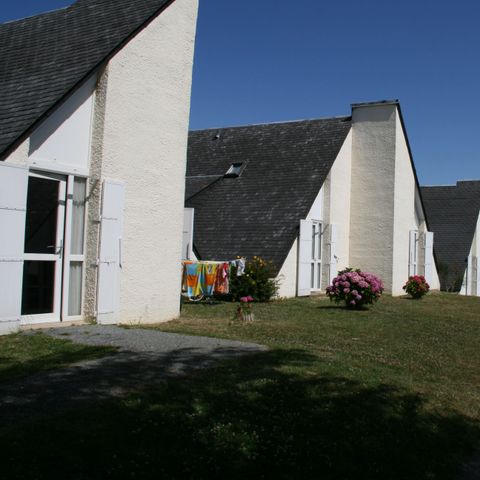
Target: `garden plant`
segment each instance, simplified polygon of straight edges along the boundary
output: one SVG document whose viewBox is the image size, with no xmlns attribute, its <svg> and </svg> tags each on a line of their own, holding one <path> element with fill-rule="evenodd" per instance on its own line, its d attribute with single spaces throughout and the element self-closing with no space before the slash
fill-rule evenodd
<svg viewBox="0 0 480 480">
<path fill-rule="evenodd" d="M 426 280 L 424 276 L 420 275 L 413 275 L 415 276 L 410 276 L 405 285 L 403 286 L 403 290 L 413 298 L 416 299 L 420 299 L 429 292 L 430 287 Z"/>
<path fill-rule="evenodd" d="M 375 303 L 380 297 L 384 289 L 382 281 L 378 277 L 373 274 L 361 271 L 357 269 L 348 268 L 338 272 L 338 276 L 334 278 L 331 285 L 326 289 L 326 293 L 330 300 L 340 303 L 344 302 L 349 308 L 361 308 L 366 305 Z"/>
</svg>

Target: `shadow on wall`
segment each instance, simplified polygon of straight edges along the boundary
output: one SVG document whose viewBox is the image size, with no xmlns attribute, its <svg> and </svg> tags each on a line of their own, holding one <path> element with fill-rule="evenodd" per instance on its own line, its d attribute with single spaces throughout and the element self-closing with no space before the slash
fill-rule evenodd
<svg viewBox="0 0 480 480">
<path fill-rule="evenodd" d="M 138 392 L 93 402 L 91 397 L 71 402 L 64 397 L 62 414 L 53 409 L 33 421 L 20 418 L 14 425 L 0 427 L 0 447 L 3 454 L 2 471 L 3 478 L 76 478 L 80 479 L 129 478 L 254 478 L 301 479 L 320 478 L 353 479 L 451 479 L 480 436 L 479 427 L 470 420 L 454 413 L 432 413 L 427 411 L 420 396 L 406 393 L 387 385 L 371 388 L 343 378 L 304 373 L 319 359 L 299 351 L 278 350 L 224 362 L 218 367 L 174 380 L 148 373 L 150 387 L 138 382 Z M 90 371 L 104 387 L 115 387 L 122 383 L 122 369 L 117 367 L 105 375 L 94 370 L 103 368 L 101 362 Z M 140 373 L 150 365 L 134 362 L 129 371 Z M 189 356 L 191 368 L 206 359 Z M 57 395 L 69 380 L 62 379 L 57 386 Z M 48 396 L 49 385 L 44 385 L 43 394 Z M 78 386 L 79 394 L 85 386 L 81 381 Z"/>
</svg>

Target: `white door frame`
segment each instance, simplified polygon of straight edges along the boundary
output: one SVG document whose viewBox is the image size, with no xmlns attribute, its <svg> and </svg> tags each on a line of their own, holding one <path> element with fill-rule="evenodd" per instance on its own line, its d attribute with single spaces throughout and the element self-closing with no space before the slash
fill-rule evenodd
<svg viewBox="0 0 480 480">
<path fill-rule="evenodd" d="M 61 322 L 61 316 L 62 291 L 63 277 L 63 256 L 64 248 L 66 193 L 67 193 L 67 177 L 63 175 L 34 172 L 30 171 L 29 178 L 34 177 L 57 181 L 59 182 L 58 208 L 57 211 L 57 223 L 56 242 L 52 249 L 54 253 L 48 254 L 24 253 L 24 261 L 46 261 L 55 262 L 54 275 L 54 288 L 53 309 L 52 313 L 28 315 L 22 315 L 20 323 L 22 325 L 56 322 Z"/>
<path fill-rule="evenodd" d="M 311 279 L 310 281 L 311 291 L 317 292 L 322 290 L 323 263 L 322 259 L 323 255 L 323 244 L 324 224 L 319 220 L 312 220 L 312 232 L 311 263 Z"/>
</svg>

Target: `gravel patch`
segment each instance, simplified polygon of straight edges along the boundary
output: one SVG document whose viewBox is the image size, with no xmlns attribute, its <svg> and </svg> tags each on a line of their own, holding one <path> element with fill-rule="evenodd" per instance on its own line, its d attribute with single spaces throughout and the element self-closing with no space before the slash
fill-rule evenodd
<svg viewBox="0 0 480 480">
<path fill-rule="evenodd" d="M 96 346 L 111 346 L 118 347 L 120 351 L 124 351 L 144 353 L 150 353 L 154 355 L 160 355 L 173 352 L 182 349 L 192 349 L 197 353 L 201 352 L 214 355 L 220 351 L 226 356 L 266 351 L 266 347 L 257 344 L 206 337 L 192 336 L 162 332 L 155 330 L 136 328 L 136 329 L 113 326 L 90 325 L 64 328 L 54 328 L 43 331 L 47 335 L 61 339 L 66 339 L 80 344 Z"/>
</svg>

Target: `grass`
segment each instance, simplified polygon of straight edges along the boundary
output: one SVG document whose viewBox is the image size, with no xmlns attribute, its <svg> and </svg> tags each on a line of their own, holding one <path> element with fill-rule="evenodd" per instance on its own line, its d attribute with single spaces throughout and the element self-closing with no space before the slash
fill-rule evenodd
<svg viewBox="0 0 480 480">
<path fill-rule="evenodd" d="M 232 319 L 235 304 L 185 305 L 181 319 L 155 328 L 167 331 L 254 341 L 269 345 L 271 351 L 226 362 L 182 379 L 166 381 L 160 386 L 61 413 L 54 412 L 47 418 L 26 421 L 0 431 L 0 450 L 7 461 L 2 463 L 3 478 L 64 478 L 87 479 L 126 478 L 183 478 L 370 479 L 455 479 L 463 463 L 480 447 L 480 350 L 478 346 L 480 322 L 480 299 L 433 294 L 420 301 L 386 297 L 367 311 L 348 311 L 320 298 L 291 300 L 255 306 L 256 322 L 244 325 Z"/>
<path fill-rule="evenodd" d="M 480 418 L 480 299 L 447 294 L 432 294 L 421 300 L 412 300 L 408 297 L 394 298 L 385 296 L 374 306 L 362 311 L 353 311 L 336 305 L 325 298 L 294 299 L 268 304 L 255 305 L 256 323 L 246 324 L 232 320 L 236 304 L 197 305 L 185 304 L 181 319 L 157 327 L 165 331 L 252 341 L 268 345 L 272 348 L 300 349 L 314 356 L 318 368 L 316 372 L 342 376 L 370 385 L 389 383 L 428 395 L 428 403 L 433 406 L 454 408 L 472 417 Z"/>
<path fill-rule="evenodd" d="M 63 367 L 80 361 L 96 359 L 116 351 L 110 347 L 97 347 L 85 346 L 72 343 L 67 340 L 58 340 L 38 333 L 33 335 L 26 335 L 18 334 L 0 337 L 0 383 L 9 381 L 36 373 Z"/>
</svg>

